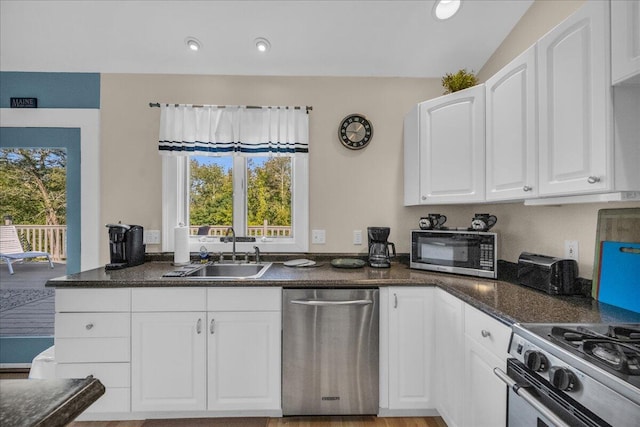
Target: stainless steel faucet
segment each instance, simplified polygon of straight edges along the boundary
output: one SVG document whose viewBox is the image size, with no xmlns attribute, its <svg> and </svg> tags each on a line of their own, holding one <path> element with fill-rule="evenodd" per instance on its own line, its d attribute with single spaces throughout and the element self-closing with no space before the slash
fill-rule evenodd
<svg viewBox="0 0 640 427">
<path fill-rule="evenodd" d="M 260 251 L 258 246 L 254 246 L 255 254 L 255 260 L 256 264 L 259 264 L 260 262 Z"/>
<path fill-rule="evenodd" d="M 236 262 L 236 235 L 234 230 L 233 227 L 229 227 L 226 232 L 225 237 L 229 237 L 228 236 L 231 231 L 232 235 L 232 262 Z"/>
</svg>

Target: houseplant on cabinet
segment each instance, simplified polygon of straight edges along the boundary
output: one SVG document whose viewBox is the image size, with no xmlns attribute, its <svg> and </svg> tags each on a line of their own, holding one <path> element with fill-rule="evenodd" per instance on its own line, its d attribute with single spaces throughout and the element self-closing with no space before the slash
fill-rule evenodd
<svg viewBox="0 0 640 427">
<path fill-rule="evenodd" d="M 477 78 L 473 72 L 469 72 L 465 69 L 461 69 L 454 74 L 450 73 L 445 74 L 445 75 L 441 80 L 442 85 L 445 89 L 444 94 L 448 94 L 477 85 L 478 83 Z"/>
</svg>

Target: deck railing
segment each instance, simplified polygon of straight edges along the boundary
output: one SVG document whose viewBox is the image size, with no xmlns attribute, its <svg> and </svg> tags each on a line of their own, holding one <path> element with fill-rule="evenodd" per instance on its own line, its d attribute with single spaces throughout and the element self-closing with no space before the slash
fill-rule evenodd
<svg viewBox="0 0 640 427">
<path fill-rule="evenodd" d="M 292 233 L 292 226 L 279 226 L 269 225 L 267 220 L 265 220 L 262 226 L 248 226 L 247 233 L 246 235 L 250 237 L 291 237 Z M 190 226 L 190 235 L 196 235 L 221 236 L 225 236 L 230 225 L 226 225 L 224 226 Z M 242 234 L 237 230 L 238 235 Z"/>
<path fill-rule="evenodd" d="M 23 246 L 24 250 L 47 252 L 51 255 L 52 260 L 59 262 L 67 259 L 67 225 L 54 226 L 40 225 L 15 225 L 19 237 L 28 243 L 29 248 Z"/>
</svg>

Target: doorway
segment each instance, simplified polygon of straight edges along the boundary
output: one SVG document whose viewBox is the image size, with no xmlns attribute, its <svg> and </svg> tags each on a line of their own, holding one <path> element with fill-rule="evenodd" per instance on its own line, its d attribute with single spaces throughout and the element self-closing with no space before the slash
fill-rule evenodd
<svg viewBox="0 0 640 427">
<path fill-rule="evenodd" d="M 66 206 L 65 210 L 66 236 L 65 241 L 66 250 L 65 263 L 55 263 L 53 271 L 44 265 L 15 265 L 15 275 L 8 276 L 7 266 L 2 263 L 0 273 L 5 279 L 0 288 L 2 304 L 0 308 L 0 367 L 28 365 L 34 356 L 53 344 L 54 289 L 44 287 L 44 283 L 50 278 L 80 271 L 81 262 L 80 241 L 81 214 L 80 203 L 80 128 L 21 128 L 1 127 L 0 132 L 0 149 L 27 149 L 27 154 L 41 151 L 64 153 L 65 160 L 65 180 Z M 26 266 L 30 271 L 20 271 Z M 7 192 L 3 191 L 3 199 Z"/>
</svg>

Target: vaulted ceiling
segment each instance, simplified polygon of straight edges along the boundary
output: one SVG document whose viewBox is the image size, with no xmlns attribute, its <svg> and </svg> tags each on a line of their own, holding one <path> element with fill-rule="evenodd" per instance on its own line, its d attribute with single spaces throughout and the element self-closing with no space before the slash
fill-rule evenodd
<svg viewBox="0 0 640 427">
<path fill-rule="evenodd" d="M 462 68 L 478 72 L 533 2 L 533 0 L 464 0 L 460 12 L 448 21 L 436 21 L 432 14 L 434 0 L 394 1 L 304 0 L 164 1 L 143 0 L 61 1 L 0 0 L 0 69 L 4 71 L 48 71 L 71 72 L 257 75 L 438 77 Z M 272 46 L 268 52 L 260 53 L 254 48 L 257 37 L 267 38 Z M 184 40 L 193 36 L 203 45 L 198 52 L 189 51 Z"/>
</svg>

